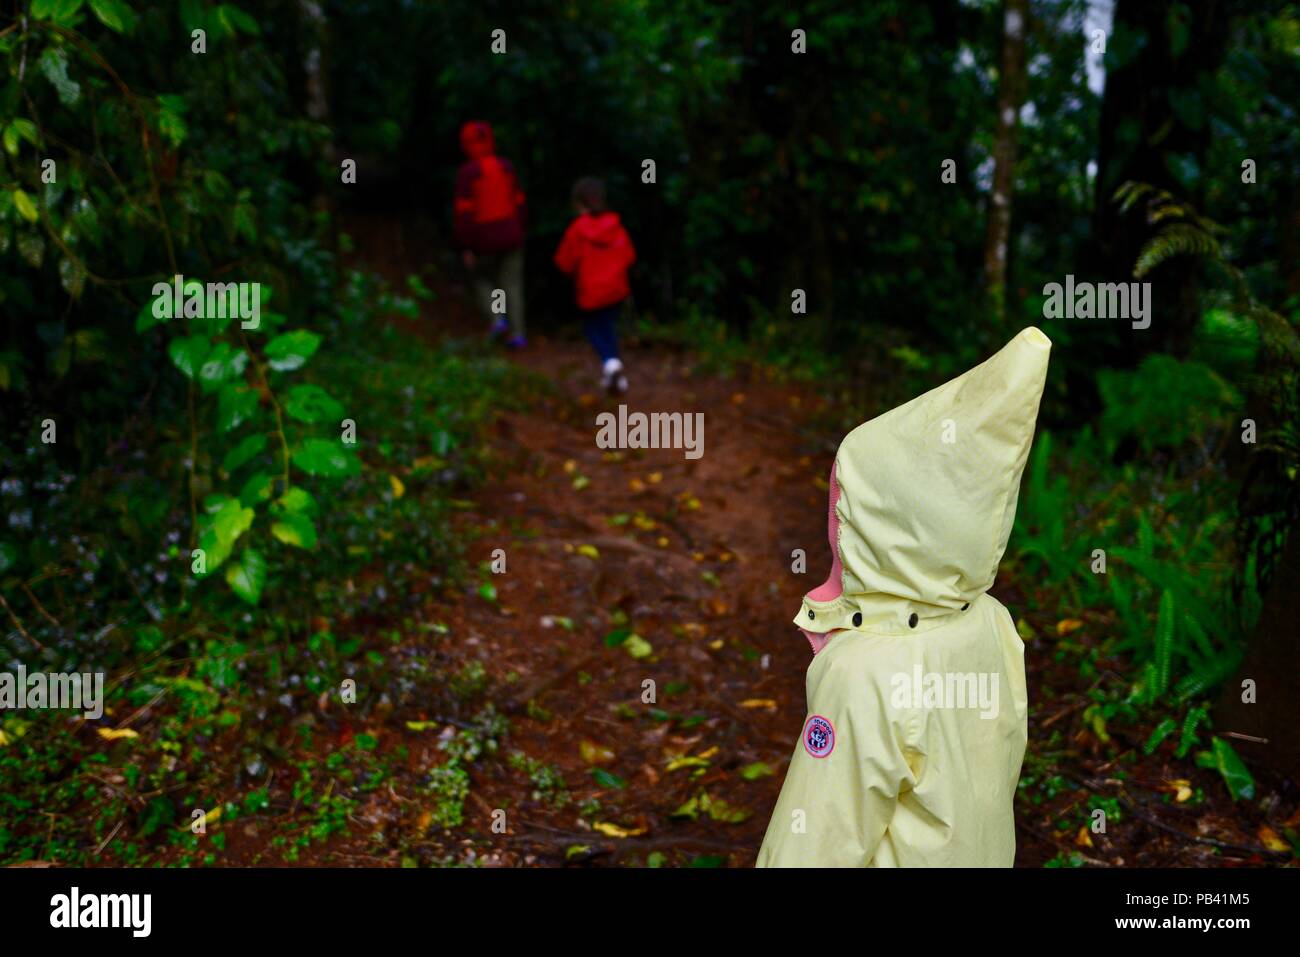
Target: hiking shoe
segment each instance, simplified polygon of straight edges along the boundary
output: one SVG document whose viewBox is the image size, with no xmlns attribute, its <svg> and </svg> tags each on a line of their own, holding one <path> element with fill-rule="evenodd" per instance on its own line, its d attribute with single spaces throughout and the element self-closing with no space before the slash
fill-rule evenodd
<svg viewBox="0 0 1300 957">
<path fill-rule="evenodd" d="M 507 347 L 513 350 L 523 350 L 527 345 L 527 341 L 525 337 L 521 336 L 517 336 L 508 340 Z"/>
<path fill-rule="evenodd" d="M 509 324 L 506 316 L 499 316 L 492 321 L 489 333 L 490 338 L 497 338 L 505 335 L 509 329 Z"/>
<path fill-rule="evenodd" d="M 602 368 L 602 386 L 608 394 L 613 395 L 623 394 L 627 391 L 628 385 L 621 360 L 617 358 L 612 358 L 605 361 Z"/>
</svg>

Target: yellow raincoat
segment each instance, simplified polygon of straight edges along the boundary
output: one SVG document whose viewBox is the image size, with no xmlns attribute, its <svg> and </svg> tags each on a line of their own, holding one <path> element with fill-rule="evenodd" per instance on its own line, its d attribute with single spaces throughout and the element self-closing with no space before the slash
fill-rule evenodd
<svg viewBox="0 0 1300 957">
<path fill-rule="evenodd" d="M 834 563 L 830 579 L 806 597 L 795 620 L 816 650 L 806 678 L 808 713 L 758 858 L 758 866 L 1012 866 L 1015 849 L 1013 802 L 1027 738 L 1027 699 L 1022 642 L 1007 610 L 987 593 L 1008 540 L 1046 376 L 1050 340 L 1031 326 L 985 362 L 953 380 L 856 428 L 841 443 L 831 475 L 830 535 Z"/>
</svg>

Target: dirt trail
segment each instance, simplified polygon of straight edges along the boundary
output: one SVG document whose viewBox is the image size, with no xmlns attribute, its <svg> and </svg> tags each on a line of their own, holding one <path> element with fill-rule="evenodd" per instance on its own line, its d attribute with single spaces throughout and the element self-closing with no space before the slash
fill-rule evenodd
<svg viewBox="0 0 1300 957">
<path fill-rule="evenodd" d="M 815 440 L 802 425 L 821 399 L 749 372 L 729 380 L 698 372 L 694 357 L 664 349 L 624 348 L 632 391 L 614 400 L 599 390 L 597 359 L 586 343 L 538 332 L 542 321 L 531 323 L 529 347 L 510 359 L 546 377 L 555 389 L 528 411 L 502 413 L 490 437 L 491 476 L 459 519 L 472 567 L 491 562 L 495 549 L 504 551 L 506 572 L 472 577 L 460 594 L 432 602 L 426 613 L 454 636 L 439 665 L 456 672 L 473 659 L 485 667 L 494 705 L 510 713 L 511 731 L 498 757 L 476 761 L 464 829 L 483 860 L 504 865 L 588 860 L 633 863 L 658 850 L 670 865 L 718 855 L 731 865 L 752 865 L 804 716 L 804 675 L 811 651 L 790 622 L 804 592 L 822 579 L 829 560 L 824 539 L 826 484 L 833 446 Z M 355 218 L 348 224 L 366 263 L 398 285 L 437 255 L 445 268 L 438 278 L 424 275 L 439 292 L 422 332 L 433 335 L 479 329 L 465 290 L 446 256 L 388 220 Z M 703 455 L 688 460 L 683 449 L 607 450 L 597 447 L 597 416 L 623 404 L 631 411 L 703 413 Z M 564 807 L 534 795 L 528 774 L 504 760 L 515 749 L 560 772 L 571 795 Z M 807 574 L 791 573 L 791 551 L 808 552 Z M 506 809 L 507 833 L 491 832 L 491 810 Z M 589 827 L 611 824 L 633 835 L 616 838 Z M 618 778 L 626 787 L 602 785 L 595 768 Z M 579 806 L 594 798 L 602 808 L 579 819 Z M 696 819 L 672 815 L 694 798 Z M 438 763 L 432 744 L 416 760 Z M 484 581 L 495 587 L 495 601 L 479 593 Z M 637 635 L 611 647 L 608 635 Z"/>
<path fill-rule="evenodd" d="M 797 420 L 808 400 L 792 390 L 760 382 L 728 382 L 695 374 L 685 358 L 661 352 L 629 354 L 633 390 L 624 400 L 608 400 L 594 388 L 595 362 L 584 345 L 535 340 L 519 362 L 550 375 L 559 394 L 538 408 L 502 416 L 493 442 L 501 476 L 479 492 L 476 521 L 489 529 L 472 550 L 478 561 L 503 548 L 508 572 L 493 576 L 500 608 L 475 596 L 450 615 L 483 648 L 485 665 L 498 680 L 511 672 L 551 720 L 516 719 L 511 743 L 559 767 L 579 803 L 594 796 L 605 806 L 598 820 L 646 834 L 620 843 L 636 847 L 689 847 L 733 853 L 732 863 L 751 864 L 804 714 L 803 675 L 810 651 L 790 622 L 809 578 L 821 572 L 827 462 L 801 455 Z M 704 413 L 704 455 L 692 461 L 679 449 L 607 451 L 596 447 L 596 416 L 622 401 L 633 411 Z M 560 843 L 593 843 L 575 831 L 573 810 L 555 812 L 525 803 L 522 822 L 543 848 Z M 740 823 L 670 820 L 671 813 L 702 793 L 749 817 Z M 519 797 L 512 785 L 484 783 L 483 795 L 494 808 Z M 627 782 L 626 790 L 598 786 L 589 772 L 598 765 Z M 791 574 L 791 551 L 798 546 L 813 555 L 808 576 Z M 609 648 L 604 637 L 623 630 L 643 638 Z M 678 756 L 695 759 L 677 771 L 668 768 Z M 654 682 L 655 702 L 646 701 L 646 681 Z M 554 622 L 570 618 L 572 631 Z"/>
<path fill-rule="evenodd" d="M 639 864 L 660 853 L 666 865 L 752 865 L 803 719 L 809 649 L 790 621 L 803 593 L 821 581 L 829 562 L 825 538 L 826 483 L 835 443 L 807 424 L 824 410 L 817 395 L 749 372 L 728 380 L 699 371 L 694 357 L 663 349 L 626 349 L 632 392 L 612 400 L 598 390 L 596 361 L 587 344 L 539 333 L 535 322 L 528 348 L 511 359 L 547 377 L 555 389 L 531 409 L 502 413 L 489 439 L 492 477 L 460 518 L 472 565 L 486 566 L 500 548 L 507 571 L 471 579 L 459 593 L 431 600 L 425 614 L 451 637 L 437 648 L 411 648 L 451 674 L 477 661 L 487 673 L 488 698 L 512 720 L 500 754 L 475 761 L 463 827 L 439 834 L 417 825 L 423 847 L 492 865 Z M 1093 864 L 1212 866 L 1265 860 L 1251 852 L 1253 824 L 1233 821 L 1231 803 L 1216 797 L 1165 822 L 1139 811 L 1094 849 L 1060 824 L 1082 814 L 1083 793 L 1052 785 L 1048 797 L 1017 800 L 1018 866 L 1036 867 L 1071 851 Z M 1077 668 L 1041 640 L 1030 640 L 1026 653 L 1031 693 L 1030 743 L 1022 778 L 1032 784 L 1103 776 L 1112 768 L 1080 716 L 1089 691 Z M 630 411 L 704 413 L 704 455 L 692 461 L 679 449 L 609 451 L 597 447 L 597 415 L 624 402 Z M 1213 775 L 1162 752 L 1142 757 L 1137 738 L 1127 750 L 1133 782 L 1150 808 L 1187 777 L 1215 795 Z M 398 283 L 424 263 L 390 222 L 353 223 L 368 263 Z M 442 284 L 427 334 L 478 327 L 464 289 L 452 281 Z M 1050 599 L 1027 603 L 1019 584 L 1003 573 L 993 592 L 1041 634 L 1055 628 Z M 420 772 L 445 760 L 432 735 L 408 734 L 394 714 L 391 729 L 413 748 L 411 768 Z M 538 790 L 537 766 L 560 773 L 570 800 L 560 804 Z M 400 806 L 372 810 L 375 818 L 419 818 L 420 800 L 398 799 Z M 1104 617 L 1083 608 L 1085 645 L 1099 642 L 1109 626 Z M 792 573 L 791 552 L 800 547 L 809 556 L 806 574 Z M 521 749 L 535 767 L 514 766 L 506 757 Z M 495 810 L 506 810 L 504 834 L 492 830 Z M 1209 830 L 1227 842 L 1192 836 Z"/>
</svg>

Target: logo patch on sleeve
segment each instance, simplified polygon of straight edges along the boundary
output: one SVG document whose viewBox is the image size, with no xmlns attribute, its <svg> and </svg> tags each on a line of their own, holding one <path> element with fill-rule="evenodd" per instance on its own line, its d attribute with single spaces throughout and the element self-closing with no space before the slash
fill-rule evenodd
<svg viewBox="0 0 1300 957">
<path fill-rule="evenodd" d="M 815 758 L 825 758 L 832 752 L 835 745 L 835 731 L 830 721 L 819 715 L 813 715 L 808 719 L 803 732 L 803 744 L 808 753 Z"/>
</svg>

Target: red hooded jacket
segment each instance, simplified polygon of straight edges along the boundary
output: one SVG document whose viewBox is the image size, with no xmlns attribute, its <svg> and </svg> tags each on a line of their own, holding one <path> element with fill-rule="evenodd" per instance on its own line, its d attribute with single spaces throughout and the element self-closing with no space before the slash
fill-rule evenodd
<svg viewBox="0 0 1300 957">
<path fill-rule="evenodd" d="M 454 196 L 454 238 L 459 246 L 477 253 L 503 252 L 521 247 L 525 242 L 526 198 L 511 163 L 495 155 L 494 137 L 490 125 L 481 121 L 470 121 L 463 126 L 460 133 L 461 145 L 468 159 L 459 169 Z"/>
<path fill-rule="evenodd" d="M 555 264 L 562 271 L 574 276 L 577 304 L 580 309 L 590 311 L 616 304 L 631 295 L 626 272 L 636 259 L 635 249 L 617 214 L 609 211 L 596 214 L 583 214 L 570 224 L 554 257 Z"/>
</svg>

